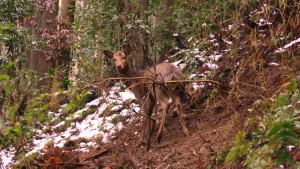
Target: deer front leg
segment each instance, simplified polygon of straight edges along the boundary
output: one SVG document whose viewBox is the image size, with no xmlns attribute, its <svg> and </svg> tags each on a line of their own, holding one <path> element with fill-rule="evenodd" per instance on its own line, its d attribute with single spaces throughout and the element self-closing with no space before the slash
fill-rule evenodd
<svg viewBox="0 0 300 169">
<path fill-rule="evenodd" d="M 155 122 L 152 118 L 151 116 L 152 116 L 153 109 L 155 105 L 155 101 L 154 97 L 150 95 L 150 96 L 147 97 L 142 107 L 143 109 L 143 116 L 144 114 L 143 121 L 143 130 L 142 137 L 141 141 L 142 145 L 146 145 L 148 151 L 150 149 L 150 145 L 151 137 L 155 124 Z"/>
<path fill-rule="evenodd" d="M 146 141 L 147 150 L 151 149 L 150 148 L 151 136 L 152 135 L 155 124 L 155 120 L 153 119 L 152 118 L 153 108 L 154 110 L 155 104 L 155 98 L 151 95 L 150 94 L 148 101 L 147 119 L 147 143 Z"/>
<path fill-rule="evenodd" d="M 142 119 L 143 117 L 142 122 L 142 133 L 140 141 L 140 144 L 138 145 L 142 146 L 146 145 L 146 139 L 147 135 L 146 137 L 147 133 L 147 117 L 145 116 L 146 112 L 145 114 L 143 109 L 143 115 Z"/>
</svg>

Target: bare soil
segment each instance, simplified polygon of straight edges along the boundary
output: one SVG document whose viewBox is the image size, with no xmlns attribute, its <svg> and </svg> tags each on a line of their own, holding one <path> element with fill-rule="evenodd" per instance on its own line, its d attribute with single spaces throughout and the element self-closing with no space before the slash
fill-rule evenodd
<svg viewBox="0 0 300 169">
<path fill-rule="evenodd" d="M 231 147 L 235 137 L 236 132 L 243 130 L 249 133 L 253 130 L 255 126 L 249 126 L 245 128 L 247 119 L 256 116 L 263 116 L 256 111 L 250 112 L 248 111 L 256 100 L 274 96 L 274 93 L 279 90 L 281 86 L 288 82 L 292 67 L 296 68 L 300 63 L 299 61 L 295 61 L 290 68 L 285 66 L 271 67 L 264 67 L 264 71 L 259 71 L 250 66 L 245 68 L 244 72 L 237 81 L 233 81 L 233 77 L 237 78 L 235 74 L 231 74 L 222 81 L 224 91 L 220 91 L 212 96 L 204 102 L 197 105 L 195 110 L 185 110 L 187 116 L 186 122 L 191 133 L 191 137 L 186 137 L 183 133 L 178 119 L 169 115 L 166 122 L 167 131 L 164 131 L 162 142 L 158 145 L 154 139 L 156 135 L 156 130 L 153 134 L 151 142 L 151 150 L 147 151 L 145 147 L 139 146 L 140 136 L 141 131 L 140 122 L 136 121 L 128 125 L 120 131 L 111 143 L 103 145 L 109 149 L 108 153 L 100 157 L 105 166 L 113 168 L 123 167 L 128 168 L 174 168 L 178 169 L 191 168 L 226 168 L 223 163 L 218 164 L 218 161 L 214 160 L 217 154 L 222 156 L 222 151 L 227 151 Z M 245 168 L 242 166 L 236 166 L 236 168 Z M 299 73 L 300 69 L 294 71 Z"/>
</svg>

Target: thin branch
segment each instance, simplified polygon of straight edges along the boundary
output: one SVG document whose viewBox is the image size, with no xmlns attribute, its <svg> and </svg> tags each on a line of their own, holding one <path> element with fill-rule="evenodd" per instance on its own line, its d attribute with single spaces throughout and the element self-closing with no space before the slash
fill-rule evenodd
<svg viewBox="0 0 300 169">
<path fill-rule="evenodd" d="M 178 83 L 196 83 L 203 82 L 216 84 L 216 85 L 220 86 L 222 85 L 218 82 L 213 80 L 174 80 L 164 81 L 156 80 L 151 78 L 145 77 L 119 77 L 115 78 L 107 78 L 103 80 L 103 81 L 99 83 L 94 83 L 96 84 L 100 84 L 104 83 L 108 81 L 117 80 L 123 81 L 130 80 L 150 80 L 148 81 L 142 81 L 138 83 L 149 84 L 161 84 Z"/>
</svg>

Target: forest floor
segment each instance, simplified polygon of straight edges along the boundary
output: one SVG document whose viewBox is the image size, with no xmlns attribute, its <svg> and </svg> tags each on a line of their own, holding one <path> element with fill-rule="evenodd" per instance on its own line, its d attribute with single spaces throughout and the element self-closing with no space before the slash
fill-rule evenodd
<svg viewBox="0 0 300 169">
<path fill-rule="evenodd" d="M 187 117 L 186 122 L 191 133 L 191 137 L 185 137 L 181 129 L 179 121 L 177 117 L 173 117 L 171 113 L 167 118 L 166 125 L 167 130 L 164 133 L 161 143 L 157 144 L 154 139 L 157 131 L 155 131 L 151 140 L 151 148 L 148 152 L 145 147 L 139 146 L 140 137 L 136 132 L 141 133 L 140 127 L 136 127 L 139 122 L 134 122 L 127 126 L 117 133 L 117 137 L 110 143 L 103 145 L 109 150 L 108 153 L 100 157 L 104 161 L 106 165 L 115 167 L 120 166 L 133 166 L 136 168 L 174 168 L 178 169 L 189 168 L 226 168 L 223 163 L 218 165 L 217 156 L 222 156 L 222 151 L 227 151 L 231 147 L 237 132 L 242 130 L 250 133 L 254 126 L 245 128 L 248 118 L 264 115 L 249 111 L 255 101 L 261 98 L 274 97 L 274 93 L 279 90 L 281 86 L 288 82 L 290 71 L 288 67 L 275 66 L 277 67 L 267 67 L 264 72 L 260 76 L 266 83 L 267 88 L 265 88 L 253 85 L 253 79 L 257 79 L 258 74 L 253 72 L 249 69 L 239 80 L 239 84 L 234 95 L 223 92 L 216 93 L 213 99 L 210 99 L 198 106 L 193 110 L 185 110 Z M 228 85 L 232 79 L 229 77 L 221 82 Z M 299 60 L 290 67 L 300 65 Z M 236 168 L 244 168 L 241 166 L 236 166 Z"/>
</svg>

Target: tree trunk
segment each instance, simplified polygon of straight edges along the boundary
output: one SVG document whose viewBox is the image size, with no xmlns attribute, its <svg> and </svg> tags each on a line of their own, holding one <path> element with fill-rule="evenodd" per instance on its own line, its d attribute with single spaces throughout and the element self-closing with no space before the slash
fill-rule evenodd
<svg viewBox="0 0 300 169">
<path fill-rule="evenodd" d="M 129 31 L 125 32 L 126 38 L 130 44 L 129 44 L 133 50 L 131 56 L 132 54 L 132 58 L 133 66 L 136 70 L 141 70 L 149 66 L 152 66 L 152 62 L 150 57 L 149 59 L 148 50 L 149 41 L 147 37 L 147 36 L 144 32 L 133 30 L 127 30 Z M 140 0 L 139 4 L 132 4 L 127 0 L 123 0 L 123 12 L 125 16 L 131 8 L 135 8 L 137 9 L 133 9 L 139 11 L 135 14 L 139 17 L 143 16 L 144 8 L 148 5 L 149 1 L 150 0 Z M 120 23 L 121 30 L 123 30 L 122 26 L 124 26 L 124 24 Z"/>
<path fill-rule="evenodd" d="M 46 52 L 52 50 L 47 47 L 42 47 L 42 51 L 40 50 L 31 49 L 31 50 L 28 55 L 28 64 L 27 64 L 30 70 L 35 71 L 38 76 L 37 88 L 39 88 L 43 87 L 47 90 L 49 90 L 49 84 L 51 80 L 48 75 L 47 75 L 51 67 L 51 63 L 49 59 L 45 54 Z M 35 12 L 36 14 L 36 25 L 32 26 L 32 35 L 37 39 L 43 38 L 43 32 L 47 32 L 51 34 L 57 30 L 57 24 L 56 20 L 58 12 L 58 1 L 54 1 L 54 5 L 51 9 L 51 12 L 50 10 L 46 8 L 45 4 L 38 4 L 43 6 L 41 8 L 37 8 Z"/>
<path fill-rule="evenodd" d="M 30 52 L 29 59 L 28 63 L 29 61 L 29 69 L 32 70 L 36 71 L 38 68 L 39 56 L 41 56 L 41 52 L 38 51 L 34 49 L 31 49 Z M 37 33 L 40 28 L 41 30 L 42 24 L 43 12 L 37 11 L 36 12 L 36 25 L 34 26 L 32 26 L 32 35 L 37 38 L 38 34 L 39 33 Z"/>
<path fill-rule="evenodd" d="M 167 59 L 167 56 L 173 47 L 169 44 L 162 44 L 161 49 L 161 53 L 159 54 L 160 56 L 159 61 L 163 61 Z M 166 34 L 164 38 L 167 39 L 172 39 L 174 29 L 174 25 L 167 23 L 165 33 Z M 169 17 L 169 11 L 165 11 L 167 12 L 160 12 L 157 17 L 155 22 L 158 24 L 165 21 L 165 17 Z M 170 8 L 173 4 L 174 3 L 173 0 L 165 0 L 161 1 L 160 5 L 166 8 Z"/>
<path fill-rule="evenodd" d="M 69 44 L 66 44 L 60 56 L 54 59 L 53 67 L 54 71 L 54 75 L 53 76 L 51 92 L 50 109 L 53 111 L 57 111 L 61 107 L 60 106 L 64 101 L 63 96 L 59 94 L 58 93 L 60 89 L 64 90 L 67 88 L 67 84 L 63 84 L 62 81 L 68 79 L 70 68 L 70 48 Z M 60 21 L 59 20 L 61 29 L 65 29 L 70 30 L 70 24 L 74 19 L 75 0 L 61 0 L 61 4 L 60 17 L 59 15 Z"/>
</svg>

